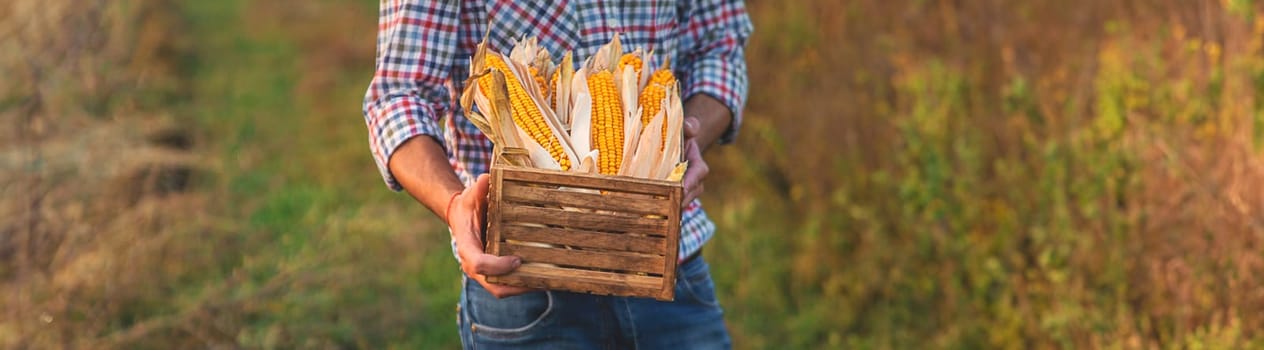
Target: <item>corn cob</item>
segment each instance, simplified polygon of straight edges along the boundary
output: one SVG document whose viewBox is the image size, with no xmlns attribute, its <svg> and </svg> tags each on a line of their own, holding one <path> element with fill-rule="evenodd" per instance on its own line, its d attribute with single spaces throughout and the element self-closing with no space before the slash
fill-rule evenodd
<svg viewBox="0 0 1264 350">
<path fill-rule="evenodd" d="M 662 108 L 661 103 L 666 94 L 666 85 L 650 83 L 642 92 L 639 97 L 638 102 L 643 109 L 643 113 L 641 117 L 642 126 L 648 124 L 652 119 Z"/>
<path fill-rule="evenodd" d="M 515 78 L 504 60 L 500 56 L 488 54 L 486 58 L 486 63 L 489 68 L 502 72 L 507 78 L 506 85 L 512 109 L 512 118 L 517 126 L 523 130 L 533 139 L 548 151 L 551 157 L 558 162 L 563 171 L 569 170 L 571 164 L 563 149 L 561 143 L 552 132 L 546 122 L 542 113 L 528 94 L 522 82 Z M 493 81 L 489 75 L 479 79 L 480 88 L 490 91 L 495 88 Z M 537 83 L 541 83 L 543 79 L 536 79 Z"/>
<path fill-rule="evenodd" d="M 663 85 L 670 85 L 676 82 L 675 76 L 669 67 L 665 65 L 664 67 L 656 71 L 651 77 L 650 83 L 653 84 L 655 83 Z"/>
<path fill-rule="evenodd" d="M 461 100 L 464 109 L 476 103 L 480 109 L 469 111 L 477 125 L 506 156 L 515 150 L 528 156 L 521 163 L 543 169 L 660 179 L 679 180 L 679 172 L 684 166 L 680 159 L 682 114 L 677 82 L 667 65 L 655 69 L 639 48 L 625 55 L 617 36 L 575 70 L 569 51 L 559 67 L 550 61 L 550 55 L 530 37 L 519 41 L 508 56 L 488 51 L 483 43 L 471 60 L 471 80 Z"/>
<path fill-rule="evenodd" d="M 619 67 L 625 67 L 630 65 L 636 73 L 636 80 L 639 81 L 641 72 L 642 62 L 643 64 L 641 57 L 635 53 L 628 53 L 621 56 L 619 64 Z"/>
<path fill-rule="evenodd" d="M 535 67 L 529 67 L 529 71 L 532 78 L 541 92 L 542 96 L 547 96 L 550 90 L 547 85 L 539 70 Z"/>
<path fill-rule="evenodd" d="M 558 97 L 556 93 L 550 89 L 550 93 L 548 94 L 548 98 L 550 102 L 550 107 L 556 110 L 557 108 L 557 99 Z M 554 71 L 550 81 L 549 86 L 557 86 L 557 84 L 561 70 L 559 69 Z"/>
<path fill-rule="evenodd" d="M 675 78 L 672 72 L 669 68 L 665 67 L 660 69 L 651 75 L 649 83 L 639 96 L 638 103 L 643 109 L 643 113 L 641 117 L 642 126 L 645 127 L 663 107 L 662 102 L 667 93 L 668 87 L 675 84 Z M 663 128 L 662 134 L 665 141 L 668 128 Z"/>
<path fill-rule="evenodd" d="M 617 174 L 623 157 L 624 141 L 623 110 L 619 101 L 620 97 L 615 87 L 613 74 L 608 70 L 603 70 L 589 75 L 587 82 L 592 98 L 592 123 L 591 138 L 593 147 L 599 150 L 598 170 L 602 174 Z"/>
<path fill-rule="evenodd" d="M 642 121 L 643 125 L 648 122 L 662 108 L 661 102 L 666 93 L 667 87 L 675 84 L 675 79 L 670 69 L 662 68 L 657 71 L 652 75 L 648 84 L 639 97 L 638 103 L 644 108 L 644 113 L 642 116 Z"/>
</svg>

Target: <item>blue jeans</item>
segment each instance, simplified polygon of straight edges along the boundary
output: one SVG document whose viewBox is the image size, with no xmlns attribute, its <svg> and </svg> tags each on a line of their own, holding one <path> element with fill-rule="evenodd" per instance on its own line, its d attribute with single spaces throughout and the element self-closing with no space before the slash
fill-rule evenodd
<svg viewBox="0 0 1264 350">
<path fill-rule="evenodd" d="M 544 291 L 497 299 L 475 281 L 463 277 L 463 289 L 458 310 L 458 320 L 462 342 L 467 349 L 729 349 L 730 341 L 706 262 L 700 256 L 679 267 L 674 302 L 662 302 L 653 299 L 591 295 L 556 291 Z"/>
</svg>

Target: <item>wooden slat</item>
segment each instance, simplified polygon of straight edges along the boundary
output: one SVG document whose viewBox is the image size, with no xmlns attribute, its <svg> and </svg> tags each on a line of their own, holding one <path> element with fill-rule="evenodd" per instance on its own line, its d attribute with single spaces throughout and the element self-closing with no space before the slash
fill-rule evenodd
<svg viewBox="0 0 1264 350">
<path fill-rule="evenodd" d="M 491 283 L 542 289 L 568 291 L 602 295 L 608 295 L 653 298 L 671 302 L 672 298 L 662 299 L 657 288 L 641 288 L 628 285 L 591 283 L 582 281 L 562 279 L 551 275 L 539 276 L 527 274 L 513 274 L 488 278 Z"/>
<path fill-rule="evenodd" d="M 489 184 L 489 198 L 487 220 L 487 231 L 484 243 L 484 252 L 494 255 L 500 255 L 500 246 L 503 223 L 501 212 L 501 208 L 503 205 L 503 198 L 501 188 L 503 186 L 502 169 L 492 169 L 491 174 L 492 178 Z"/>
<path fill-rule="evenodd" d="M 504 179 L 508 180 L 586 188 L 598 189 L 621 192 L 628 192 L 667 196 L 671 195 L 671 187 L 680 188 L 680 183 L 657 180 L 641 179 L 629 177 L 583 174 L 573 173 L 559 173 L 551 171 L 518 167 L 505 166 L 503 175 Z"/>
<path fill-rule="evenodd" d="M 652 297 L 659 300 L 672 301 L 675 295 L 662 295 L 659 291 L 662 281 L 662 277 L 632 275 L 544 266 L 529 264 L 520 267 L 513 272 L 507 275 L 488 277 L 489 282 L 500 284 L 546 289 L 572 291 L 596 294 L 641 297 Z"/>
<path fill-rule="evenodd" d="M 631 232 L 659 236 L 665 236 L 668 232 L 669 221 L 664 219 L 657 219 L 641 217 L 611 215 L 592 212 L 574 212 L 558 209 L 534 207 L 518 205 L 506 205 L 502 202 L 500 206 L 500 219 L 505 223 L 531 223 L 597 231 Z"/>
<path fill-rule="evenodd" d="M 588 191 L 601 191 L 600 195 L 608 201 L 643 201 L 647 200 L 654 201 L 665 201 L 668 196 L 656 194 L 650 194 L 604 190 L 581 188 Z M 569 191 L 580 188 L 571 186 L 563 186 L 551 184 L 537 183 L 513 180 L 508 180 L 504 183 L 526 186 L 532 186 L 552 188 L 565 188 Z"/>
<path fill-rule="evenodd" d="M 654 199 L 650 197 L 632 198 L 611 192 L 606 194 L 586 193 L 569 190 L 553 188 L 529 187 L 519 182 L 505 181 L 502 190 L 502 200 L 509 202 L 526 203 L 541 205 L 555 205 L 641 214 L 650 214 L 666 216 L 671 214 L 672 203 L 665 197 L 661 199 Z"/>
<path fill-rule="evenodd" d="M 488 277 L 494 283 L 598 294 L 656 298 L 660 300 L 673 300 L 679 240 L 680 203 L 683 191 L 679 183 L 611 176 L 573 174 L 503 165 L 499 162 L 492 167 L 492 188 L 489 197 L 487 245 L 484 250 L 490 254 L 523 256 L 524 261 L 573 266 L 577 269 L 526 264 L 510 275 Z M 505 237 L 526 241 L 539 241 L 591 249 L 574 250 L 516 245 L 505 241 Z M 582 193 L 547 187 L 551 185 L 604 190 L 602 194 Z M 583 267 L 621 271 L 636 271 L 663 275 L 659 277 L 615 272 L 584 270 Z M 600 209 L 608 213 L 563 211 L 560 206 Z M 561 226 L 566 228 L 541 228 L 517 225 L 522 223 Z M 625 232 L 648 234 L 653 237 L 632 236 Z M 657 218 L 645 218 L 645 214 L 662 215 Z M 594 205 L 586 202 L 603 199 Z"/>
<path fill-rule="evenodd" d="M 664 278 L 658 299 L 663 300 L 671 300 L 674 298 L 675 282 L 678 259 L 678 248 L 680 237 L 681 214 L 669 216 L 669 221 L 668 226 L 671 230 L 667 235 Z M 683 188 L 676 188 L 669 197 L 672 205 L 670 209 L 675 213 L 679 213 L 683 192 Z"/>
<path fill-rule="evenodd" d="M 651 289 L 661 288 L 662 276 L 644 276 L 632 274 L 596 271 L 550 266 L 538 264 L 525 264 L 516 269 L 511 275 L 552 278 L 580 281 L 585 283 L 600 284 L 629 285 L 636 288 Z"/>
<path fill-rule="evenodd" d="M 575 247 L 604 249 L 662 255 L 667 249 L 667 240 L 662 237 L 640 236 L 565 229 L 559 228 L 530 227 L 511 225 L 500 225 L 500 237 L 503 239 L 571 246 Z"/>
<path fill-rule="evenodd" d="M 651 256 L 632 253 L 598 252 L 579 250 L 570 250 L 562 248 L 546 248 L 515 245 L 507 242 L 500 245 L 502 255 L 513 255 L 521 257 L 524 263 L 544 263 L 582 267 L 650 273 L 663 274 L 665 267 L 665 259 L 661 256 Z"/>
</svg>

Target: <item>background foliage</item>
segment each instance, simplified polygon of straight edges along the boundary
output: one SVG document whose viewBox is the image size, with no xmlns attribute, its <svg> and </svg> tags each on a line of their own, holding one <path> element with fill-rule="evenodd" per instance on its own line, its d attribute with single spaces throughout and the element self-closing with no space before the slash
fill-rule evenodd
<svg viewBox="0 0 1264 350">
<path fill-rule="evenodd" d="M 750 1 L 757 32 L 748 49 L 752 87 L 746 123 L 737 144 L 715 149 L 705 203 L 721 230 L 706 249 L 738 348 L 1264 348 L 1264 165 L 1261 157 L 1264 129 L 1264 8 L 1250 0 L 1198 1 L 883 1 Z M 377 4 L 372 1 L 15 0 L 0 6 L 0 290 L 0 348 L 98 347 L 181 348 L 223 345 L 256 348 L 450 348 L 458 345 L 454 316 L 458 271 L 448 252 L 446 233 L 419 205 L 382 187 L 367 150 L 358 104 L 372 69 Z"/>
</svg>

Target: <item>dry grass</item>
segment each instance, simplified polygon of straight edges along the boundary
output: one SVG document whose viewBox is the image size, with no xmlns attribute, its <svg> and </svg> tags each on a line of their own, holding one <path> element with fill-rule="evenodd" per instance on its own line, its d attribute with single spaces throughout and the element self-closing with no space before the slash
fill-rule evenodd
<svg viewBox="0 0 1264 350">
<path fill-rule="evenodd" d="M 0 347 L 11 348 L 88 345 L 93 338 L 111 331 L 118 318 L 141 305 L 170 296 L 149 286 L 170 283 L 207 264 L 180 242 L 204 224 L 205 196 L 186 192 L 201 169 L 201 158 L 190 153 L 193 133 L 153 106 L 177 97 L 180 83 L 173 72 L 179 45 L 171 35 L 178 32 L 170 4 L 159 1 L 117 3 L 17 1 L 0 8 L 0 30 L 7 38 L 0 46 L 0 70 L 5 71 L 6 83 L 0 86 L 0 120 L 4 142 L 0 147 L 1 214 L 6 220 L 0 223 L 0 291 L 5 297 L 0 318 Z"/>
<path fill-rule="evenodd" d="M 903 348 L 930 344 L 939 347 L 1260 347 L 1260 247 L 1264 176 L 1261 160 L 1261 34 L 1260 7 L 1244 1 L 1005 2 L 985 1 L 900 3 L 857 1 L 844 3 L 752 2 L 758 34 L 750 50 L 753 86 L 747 127 L 737 147 L 722 152 L 720 197 L 721 231 L 747 241 L 734 244 L 719 242 L 709 251 L 723 259 L 776 259 L 791 252 L 794 263 L 786 268 L 739 265 L 728 288 L 739 341 L 760 347 L 788 343 Z M 768 332 L 759 315 L 780 311 L 794 315 L 780 331 Z M 789 236 L 783 242 L 759 240 L 757 231 Z M 767 295 L 786 295 L 787 302 L 763 302 Z"/>
<path fill-rule="evenodd" d="M 749 47 L 752 86 L 746 124 L 736 145 L 717 149 L 706 204 L 721 230 L 707 248 L 732 333 L 742 348 L 1264 348 L 1264 258 L 1260 241 L 1264 230 L 1264 8 L 1250 1 L 998 1 L 883 2 L 867 1 L 749 2 L 758 33 Z M 365 145 L 357 106 L 372 61 L 373 4 L 348 1 L 281 2 L 67 1 L 15 0 L 0 11 L 0 218 L 0 348 L 97 347 L 442 347 L 456 344 L 452 315 L 456 275 L 442 232 L 417 205 L 382 190 Z"/>
</svg>

